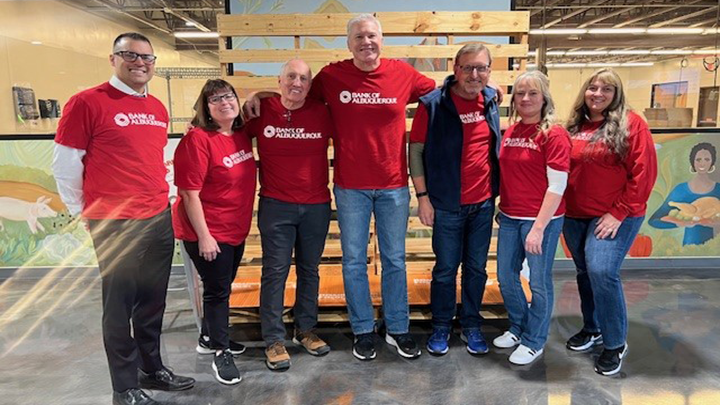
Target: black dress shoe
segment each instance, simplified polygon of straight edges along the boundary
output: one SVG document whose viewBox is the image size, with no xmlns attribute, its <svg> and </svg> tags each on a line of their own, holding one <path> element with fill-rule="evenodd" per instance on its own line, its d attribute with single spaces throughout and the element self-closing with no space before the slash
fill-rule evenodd
<svg viewBox="0 0 720 405">
<path fill-rule="evenodd" d="M 113 405 L 159 405 L 159 403 L 148 396 L 145 392 L 138 388 L 133 388 L 121 393 L 113 392 Z"/>
<path fill-rule="evenodd" d="M 176 375 L 164 366 L 161 370 L 148 374 L 138 369 L 138 379 L 139 383 L 142 388 L 169 391 L 179 391 L 188 389 L 193 387 L 195 381 L 193 378 Z"/>
</svg>

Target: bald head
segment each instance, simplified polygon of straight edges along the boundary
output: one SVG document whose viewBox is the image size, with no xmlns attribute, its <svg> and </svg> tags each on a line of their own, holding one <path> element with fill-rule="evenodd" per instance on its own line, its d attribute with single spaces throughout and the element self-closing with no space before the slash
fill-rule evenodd
<svg viewBox="0 0 720 405">
<path fill-rule="evenodd" d="M 312 74 L 310 67 L 302 59 L 292 59 L 283 65 L 278 79 L 281 95 L 281 102 L 288 107 L 295 104 L 298 108 L 303 105 L 311 84 Z"/>
</svg>

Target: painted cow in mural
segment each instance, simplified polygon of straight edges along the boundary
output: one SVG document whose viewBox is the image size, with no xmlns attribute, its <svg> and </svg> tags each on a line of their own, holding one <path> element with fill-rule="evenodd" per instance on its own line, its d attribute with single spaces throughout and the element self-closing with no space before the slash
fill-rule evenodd
<svg viewBox="0 0 720 405">
<path fill-rule="evenodd" d="M 10 197 L 0 197 L 0 231 L 4 231 L 3 219 L 14 221 L 26 221 L 30 229 L 31 233 L 35 234 L 39 231 L 46 231 L 37 218 L 48 218 L 57 216 L 57 212 L 51 209 L 49 205 L 51 198 L 44 196 L 40 196 L 34 203 Z"/>
</svg>

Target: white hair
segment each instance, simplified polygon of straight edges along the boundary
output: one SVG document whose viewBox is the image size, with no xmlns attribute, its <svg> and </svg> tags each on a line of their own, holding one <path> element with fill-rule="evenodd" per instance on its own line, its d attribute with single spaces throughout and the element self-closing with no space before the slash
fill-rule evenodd
<svg viewBox="0 0 720 405">
<path fill-rule="evenodd" d="M 363 21 L 371 21 L 375 23 L 377 27 L 380 34 L 382 35 L 382 29 L 380 21 L 372 14 L 368 13 L 364 13 L 352 18 L 348 21 L 347 28 L 347 35 L 349 36 L 354 25 Z"/>
</svg>

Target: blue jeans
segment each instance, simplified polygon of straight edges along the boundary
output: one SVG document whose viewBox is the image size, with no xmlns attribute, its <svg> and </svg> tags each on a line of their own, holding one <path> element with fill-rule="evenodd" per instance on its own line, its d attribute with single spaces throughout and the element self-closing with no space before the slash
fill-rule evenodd
<svg viewBox="0 0 720 405">
<path fill-rule="evenodd" d="M 577 281 L 584 323 L 583 329 L 587 332 L 594 333 L 602 332 L 605 349 L 615 349 L 623 346 L 626 342 L 627 330 L 627 318 L 626 307 L 620 274 L 620 267 L 635 238 L 645 216 L 640 217 L 628 217 L 622 222 L 615 239 L 596 239 L 594 232 L 599 218 L 584 219 L 566 218 L 563 231 L 567 246 L 571 253 L 577 269 Z"/>
<path fill-rule="evenodd" d="M 523 345 L 534 350 L 539 350 L 543 348 L 547 340 L 553 307 L 554 296 L 552 274 L 552 269 L 559 236 L 562 230 L 563 221 L 562 217 L 551 220 L 543 232 L 542 255 L 527 254 L 524 247 L 526 238 L 535 221 L 516 219 L 501 214 L 498 238 L 498 280 L 510 323 L 510 332 L 519 337 Z M 527 258 L 530 271 L 530 286 L 532 294 L 532 300 L 529 307 L 522 287 L 520 276 L 523 260 Z"/>
<path fill-rule="evenodd" d="M 480 309 L 487 279 L 486 263 L 492 232 L 492 224 L 494 212 L 494 200 L 490 199 L 481 203 L 464 205 L 457 211 L 447 211 L 435 208 L 432 241 L 433 251 L 436 257 L 436 262 L 432 272 L 431 293 L 432 328 L 449 330 L 452 326 L 452 320 L 456 312 L 456 282 L 458 267 L 462 262 L 461 289 L 461 299 L 460 324 L 464 330 L 479 330 L 482 322 Z"/>
<path fill-rule="evenodd" d="M 405 240 L 409 211 L 409 188 L 363 190 L 357 189 L 345 189 L 335 185 L 334 190 L 341 234 L 342 258 L 342 266 L 345 294 L 352 331 L 356 335 L 373 332 L 374 326 L 374 314 L 367 271 L 367 254 L 369 235 L 370 215 L 374 213 L 382 266 L 381 280 L 383 313 L 388 332 L 392 334 L 403 334 L 408 332 L 409 320 L 405 258 Z"/>
</svg>

